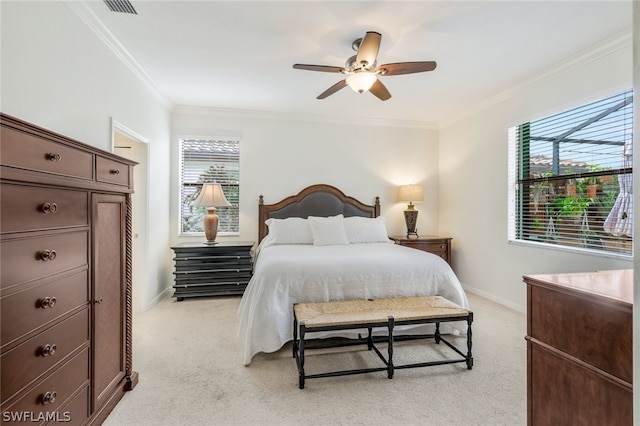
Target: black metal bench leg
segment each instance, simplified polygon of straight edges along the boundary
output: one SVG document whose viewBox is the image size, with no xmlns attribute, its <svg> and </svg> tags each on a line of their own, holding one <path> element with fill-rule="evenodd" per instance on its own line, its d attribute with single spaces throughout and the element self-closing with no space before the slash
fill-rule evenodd
<svg viewBox="0 0 640 426">
<path fill-rule="evenodd" d="M 372 327 L 368 327 L 367 347 L 369 351 L 373 349 L 372 330 Z"/>
<path fill-rule="evenodd" d="M 434 333 L 435 343 L 438 344 L 439 344 L 441 340 L 440 327 L 440 322 L 436 322 L 435 325 L 435 335 Z"/>
<path fill-rule="evenodd" d="M 298 325 L 297 318 L 295 312 L 295 303 L 294 305 L 294 310 L 293 314 L 294 318 L 293 327 L 293 337 L 292 354 L 293 358 L 295 358 L 298 344 L 298 338 L 297 340 L 298 335 L 297 330 Z"/>
<path fill-rule="evenodd" d="M 300 324 L 300 329 L 299 354 L 299 361 L 298 365 L 299 375 L 299 388 L 304 390 L 305 380 L 304 365 L 305 335 L 305 328 L 304 324 Z"/>
<path fill-rule="evenodd" d="M 393 357 L 393 341 L 394 317 L 388 317 L 388 366 L 387 364 L 388 370 L 388 378 L 392 380 L 394 372 Z"/>
<path fill-rule="evenodd" d="M 473 367 L 472 346 L 472 329 L 473 313 L 470 312 L 467 318 L 467 355 L 466 360 L 467 367 L 470 371 Z"/>
</svg>

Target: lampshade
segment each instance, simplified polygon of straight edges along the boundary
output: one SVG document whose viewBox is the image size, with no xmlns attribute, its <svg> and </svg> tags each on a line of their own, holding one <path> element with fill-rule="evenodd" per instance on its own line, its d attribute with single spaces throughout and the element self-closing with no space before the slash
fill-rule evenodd
<svg viewBox="0 0 640 426">
<path fill-rule="evenodd" d="M 422 185 L 416 184 L 407 185 L 399 186 L 398 191 L 398 201 L 414 203 L 413 202 L 424 202 L 424 191 Z"/>
<path fill-rule="evenodd" d="M 204 183 L 199 195 L 194 201 L 194 206 L 205 207 L 216 207 L 231 206 L 224 194 L 220 185 L 211 183 Z"/>
<path fill-rule="evenodd" d="M 377 80 L 377 76 L 373 73 L 366 71 L 361 71 L 346 77 L 346 82 L 352 90 L 361 93 L 368 91 L 375 82 Z"/>
</svg>

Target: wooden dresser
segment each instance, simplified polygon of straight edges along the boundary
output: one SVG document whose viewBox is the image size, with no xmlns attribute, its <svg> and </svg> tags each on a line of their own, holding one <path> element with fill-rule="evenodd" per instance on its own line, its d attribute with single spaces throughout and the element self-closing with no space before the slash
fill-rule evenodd
<svg viewBox="0 0 640 426">
<path fill-rule="evenodd" d="M 201 243 L 183 243 L 172 247 L 175 253 L 174 261 L 175 265 L 174 278 L 175 276 L 174 295 L 181 302 L 184 298 L 208 296 L 233 295 L 242 295 L 252 275 L 252 261 L 250 252 L 254 242 L 222 242 L 216 245 L 205 245 Z"/>
<path fill-rule="evenodd" d="M 575 425 L 614 426 L 631 425 L 633 420 L 632 357 L 632 333 L 633 273 L 630 269 L 587 273 L 533 275 L 524 277 L 527 288 L 528 425 Z"/>
<path fill-rule="evenodd" d="M 408 238 L 405 236 L 389 237 L 397 244 L 402 245 L 432 253 L 443 258 L 451 267 L 451 242 L 452 238 L 448 237 L 429 236 L 414 238 Z"/>
<path fill-rule="evenodd" d="M 0 285 L 1 320 L 0 364 L 2 423 L 37 424 L 62 422 L 73 425 L 101 423 L 127 390 L 132 389 L 137 382 L 137 374 L 132 371 L 131 312 L 131 216 L 130 194 L 133 190 L 133 167 L 135 163 L 43 129 L 0 113 L 1 280 Z"/>
</svg>

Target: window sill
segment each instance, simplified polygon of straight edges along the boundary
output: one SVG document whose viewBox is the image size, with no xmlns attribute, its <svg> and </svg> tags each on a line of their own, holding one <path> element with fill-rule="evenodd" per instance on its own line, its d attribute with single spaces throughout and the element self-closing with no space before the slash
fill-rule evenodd
<svg viewBox="0 0 640 426">
<path fill-rule="evenodd" d="M 603 257 L 632 262 L 633 258 L 633 254 L 609 252 L 602 251 L 577 247 L 572 247 L 524 240 L 517 240 L 509 239 L 507 243 L 512 244 L 543 249 L 567 252 L 575 254 Z"/>
<path fill-rule="evenodd" d="M 191 232 L 189 233 L 180 233 L 179 232 L 178 237 L 203 237 L 205 236 L 204 232 Z M 241 234 L 238 232 L 218 232 L 217 237 L 237 237 Z"/>
</svg>

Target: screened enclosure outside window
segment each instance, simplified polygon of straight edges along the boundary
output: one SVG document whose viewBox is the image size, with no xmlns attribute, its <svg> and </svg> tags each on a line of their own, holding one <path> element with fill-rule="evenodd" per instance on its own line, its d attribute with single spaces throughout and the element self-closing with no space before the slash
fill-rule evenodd
<svg viewBox="0 0 640 426">
<path fill-rule="evenodd" d="M 632 90 L 611 97 L 509 129 L 510 164 L 509 177 L 510 187 L 509 240 L 528 241 L 628 255 L 632 254 L 633 191 L 632 148 L 632 131 L 633 115 Z"/>
<path fill-rule="evenodd" d="M 180 234 L 203 233 L 203 217 L 206 213 L 206 207 L 197 207 L 192 205 L 204 183 L 216 183 L 220 184 L 227 199 L 232 206 L 228 207 L 216 207 L 216 213 L 219 217 L 218 235 L 237 234 L 239 230 L 239 149 L 240 141 L 223 139 L 180 139 Z"/>
</svg>

